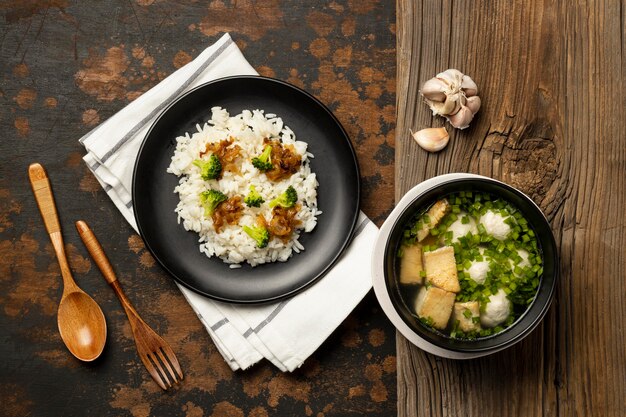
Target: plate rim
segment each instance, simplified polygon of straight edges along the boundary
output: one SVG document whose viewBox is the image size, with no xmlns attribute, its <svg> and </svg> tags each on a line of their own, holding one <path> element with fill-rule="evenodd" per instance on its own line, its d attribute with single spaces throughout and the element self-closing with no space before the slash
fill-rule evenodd
<svg viewBox="0 0 626 417">
<path fill-rule="evenodd" d="M 327 274 L 335 265 L 344 253 L 353 239 L 360 212 L 361 187 L 360 168 L 355 149 L 347 132 L 339 120 L 329 108 L 317 98 L 305 90 L 285 81 L 274 78 L 257 75 L 235 75 L 215 79 L 194 87 L 178 97 L 161 110 L 152 123 L 141 143 L 133 167 L 132 184 L 132 200 L 133 214 L 139 235 L 150 253 L 167 274 L 180 285 L 198 294 L 218 301 L 244 305 L 268 303 L 288 298 L 302 291 L 315 283 Z M 193 286 L 186 282 L 174 273 L 157 255 L 144 235 L 137 208 L 136 190 L 137 172 L 140 159 L 147 142 L 155 127 L 166 113 L 181 101 L 198 90 L 223 82 L 242 79 L 274 83 L 283 87 L 289 88 L 311 100 L 330 117 L 339 129 L 348 146 L 354 164 L 356 180 L 356 209 L 352 216 L 352 223 L 336 254 L 324 268 L 313 277 L 299 286 L 286 292 L 273 296 L 244 300 L 214 295 Z M 207 257 L 207 260 L 222 261 L 211 258 Z"/>
</svg>

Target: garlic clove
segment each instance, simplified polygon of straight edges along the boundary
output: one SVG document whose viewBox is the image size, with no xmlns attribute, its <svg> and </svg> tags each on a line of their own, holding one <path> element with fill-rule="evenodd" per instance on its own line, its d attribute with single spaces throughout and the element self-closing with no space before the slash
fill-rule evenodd
<svg viewBox="0 0 626 417">
<path fill-rule="evenodd" d="M 437 152 L 445 148 L 449 141 L 449 135 L 445 128 L 441 127 L 442 128 L 429 128 L 423 129 L 417 132 L 413 133 L 413 136 L 418 145 L 427 151 L 432 152 Z"/>
<path fill-rule="evenodd" d="M 433 112 L 433 115 L 439 115 L 446 116 L 450 114 L 454 113 L 457 105 L 457 98 L 453 95 L 449 95 L 444 102 L 434 102 L 427 100 L 427 101 Z"/>
<path fill-rule="evenodd" d="M 455 115 L 447 116 L 448 120 L 453 127 L 460 129 L 464 129 L 468 127 L 473 118 L 474 114 L 469 108 L 465 106 L 461 106 L 461 108 Z"/>
<path fill-rule="evenodd" d="M 449 91 L 454 93 L 458 91 L 461 87 L 464 74 L 458 70 L 454 69 L 448 69 L 443 72 L 436 75 L 436 78 L 440 79 L 444 81 L 449 85 Z"/>
<path fill-rule="evenodd" d="M 453 110 L 448 113 L 443 115 L 444 116 L 448 116 L 456 114 L 465 103 L 466 99 L 464 95 L 458 93 L 449 97 L 455 102 L 455 106 Z"/>
<path fill-rule="evenodd" d="M 432 78 L 424 83 L 420 91 L 423 97 L 430 100 L 438 102 L 444 102 L 446 98 L 445 92 L 447 85 L 443 81 L 436 78 Z"/>
<path fill-rule="evenodd" d="M 475 114 L 477 113 L 481 106 L 481 100 L 479 96 L 470 96 L 472 97 L 467 97 L 465 105 L 469 108 L 472 113 Z"/>
<path fill-rule="evenodd" d="M 455 106 L 453 110 L 449 113 L 445 115 L 441 115 L 445 117 L 455 115 L 459 111 L 462 106 L 460 102 L 458 100 L 456 103 L 455 101 Z"/>
<path fill-rule="evenodd" d="M 469 76 L 465 75 L 464 75 L 462 79 L 461 87 L 467 97 L 476 96 L 478 93 L 478 88 L 476 84 Z"/>
</svg>

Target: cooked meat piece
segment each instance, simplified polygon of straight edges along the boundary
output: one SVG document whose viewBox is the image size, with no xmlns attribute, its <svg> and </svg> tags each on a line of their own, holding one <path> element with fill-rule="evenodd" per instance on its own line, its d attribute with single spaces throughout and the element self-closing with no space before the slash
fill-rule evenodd
<svg viewBox="0 0 626 417">
<path fill-rule="evenodd" d="M 424 252 L 423 255 L 424 268 L 426 272 L 426 282 L 434 285 L 449 292 L 457 293 L 461 290 L 459 281 L 454 253 L 454 248 L 451 246 L 445 246 L 433 251 Z"/>
<path fill-rule="evenodd" d="M 415 301 L 415 311 L 419 318 L 429 318 L 432 322 L 432 326 L 440 330 L 445 329 L 451 316 L 455 299 L 455 293 L 449 292 L 433 286 L 428 287 L 422 286 Z"/>
<path fill-rule="evenodd" d="M 223 171 L 239 172 L 239 168 L 236 162 L 240 155 L 241 148 L 237 145 L 233 145 L 234 141 L 234 137 L 230 137 L 229 139 L 218 142 L 207 143 L 205 151 L 200 153 L 200 157 L 201 157 L 208 153 L 214 154 L 219 158 Z"/>
<path fill-rule="evenodd" d="M 422 245 L 403 246 L 403 254 L 401 260 L 400 274 L 399 281 L 402 284 L 423 284 L 423 278 L 421 274 L 424 269 L 423 266 L 423 262 Z"/>
<path fill-rule="evenodd" d="M 295 218 L 300 209 L 300 205 L 296 204 L 295 206 L 288 208 L 277 206 L 272 210 L 273 216 L 269 224 L 268 229 L 271 235 L 279 238 L 285 242 L 289 241 L 293 231 L 301 222 Z"/>
<path fill-rule="evenodd" d="M 429 235 L 431 229 L 437 226 L 441 220 L 451 209 L 451 207 L 446 198 L 438 201 L 428 210 L 427 214 L 430 220 L 429 224 L 423 224 L 422 229 L 418 231 L 417 236 L 418 243 L 422 241 Z"/>
<path fill-rule="evenodd" d="M 458 323 L 459 329 L 464 332 L 468 332 L 478 330 L 481 328 L 480 323 L 474 320 L 480 317 L 479 302 L 477 301 L 470 301 L 468 302 L 455 302 L 453 310 L 453 320 Z M 469 314 L 465 312 L 469 310 Z"/>
<path fill-rule="evenodd" d="M 261 214 L 260 213 L 257 217 L 257 225 L 266 229 L 268 229 L 267 221 L 266 221 L 265 217 Z"/>
<path fill-rule="evenodd" d="M 300 155 L 299 155 L 292 144 L 282 144 L 278 141 L 267 139 L 264 139 L 264 144 L 268 144 L 272 147 L 271 160 L 273 167 L 271 170 L 265 172 L 268 179 L 275 182 L 288 178 L 299 170 L 302 160 Z"/>
<path fill-rule="evenodd" d="M 237 224 L 242 214 L 243 208 L 242 201 L 242 197 L 238 195 L 231 197 L 219 205 L 212 214 L 213 225 L 216 232 L 220 233 L 225 223 L 232 225 Z"/>
</svg>

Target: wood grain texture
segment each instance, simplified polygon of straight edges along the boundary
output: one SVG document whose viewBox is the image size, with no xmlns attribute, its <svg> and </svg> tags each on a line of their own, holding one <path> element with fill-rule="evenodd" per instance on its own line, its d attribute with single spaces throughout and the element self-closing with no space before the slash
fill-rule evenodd
<svg viewBox="0 0 626 417">
<path fill-rule="evenodd" d="M 50 235 L 57 232 L 60 232 L 60 228 L 58 216 L 49 180 L 44 168 L 38 163 L 34 163 L 29 166 L 28 174 L 32 190 L 38 206 L 47 231 Z"/>
<path fill-rule="evenodd" d="M 519 344 L 507 350 L 479 360 L 463 361 L 446 360 L 424 353 L 397 334 L 398 382 L 398 415 L 403 416 L 616 416 L 625 414 L 626 382 L 625 334 L 623 316 L 625 308 L 626 123 L 621 113 L 626 101 L 622 92 L 626 83 L 626 9 L 620 0 L 593 1 L 425 1 L 397 0 L 397 57 L 396 199 L 418 182 L 439 174 L 458 171 L 477 173 L 503 180 L 527 193 L 541 206 L 551 222 L 560 250 L 561 279 L 553 306 L 541 326 Z M 433 117 L 418 95 L 420 84 L 445 68 L 457 68 L 477 81 L 483 106 L 468 130 L 451 132 L 450 145 L 439 154 L 429 154 L 420 149 L 409 136 L 409 130 L 443 125 L 443 119 Z"/>
<path fill-rule="evenodd" d="M 60 269 L 64 284 L 64 297 L 70 293 L 79 290 L 75 283 L 71 273 L 66 254 L 57 211 L 49 179 L 45 170 L 41 164 L 37 163 L 32 163 L 28 169 L 29 181 L 44 224 L 50 238 Z"/>
<path fill-rule="evenodd" d="M 76 229 L 87 250 L 99 269 L 107 283 L 111 285 L 118 280 L 112 266 L 101 245 L 93 232 L 86 222 L 82 220 L 80 220 L 75 223 Z"/>
</svg>

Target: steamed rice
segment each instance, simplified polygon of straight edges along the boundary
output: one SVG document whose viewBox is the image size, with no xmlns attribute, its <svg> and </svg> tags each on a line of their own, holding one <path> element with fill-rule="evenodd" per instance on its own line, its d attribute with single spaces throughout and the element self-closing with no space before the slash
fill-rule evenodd
<svg viewBox="0 0 626 417">
<path fill-rule="evenodd" d="M 209 121 L 202 126 L 196 125 L 197 131 L 178 137 L 175 151 L 167 171 L 179 177 L 179 184 L 174 190 L 179 196 L 180 200 L 175 210 L 179 221 L 187 231 L 193 231 L 199 234 L 199 250 L 209 257 L 217 256 L 234 268 L 245 261 L 254 266 L 268 262 L 287 261 L 295 250 L 296 254 L 305 249 L 299 241 L 300 233 L 313 231 L 317 222 L 317 215 L 322 214 L 317 208 L 317 178 L 310 170 L 309 159 L 314 157 L 307 151 L 308 143 L 296 140 L 294 132 L 283 124 L 282 119 L 273 114 L 264 114 L 263 110 L 245 111 L 231 118 L 226 109 L 214 107 Z M 296 217 L 301 223 L 286 243 L 274 237 L 265 248 L 258 248 L 255 241 L 242 230 L 242 225 L 253 226 L 258 214 L 264 214 L 266 218 L 272 217 L 269 202 L 286 190 L 289 186 L 293 186 L 298 195 L 298 203 L 301 207 Z M 246 196 L 252 184 L 265 201 L 259 208 L 245 206 L 238 225 L 225 225 L 219 234 L 214 229 L 212 219 L 204 217 L 204 210 L 200 201 L 200 194 L 207 189 L 218 190 L 230 197 L 236 195 Z M 251 159 L 261 153 L 264 147 L 263 138 L 279 139 L 284 144 L 292 144 L 302 158 L 301 169 L 290 177 L 278 182 L 270 182 L 265 175 L 252 165 Z M 207 143 L 225 140 L 231 137 L 235 138 L 235 143 L 241 147 L 239 162 L 239 173 L 224 171 L 221 180 L 207 180 L 201 178 L 201 169 L 191 163 L 205 150 Z"/>
</svg>

